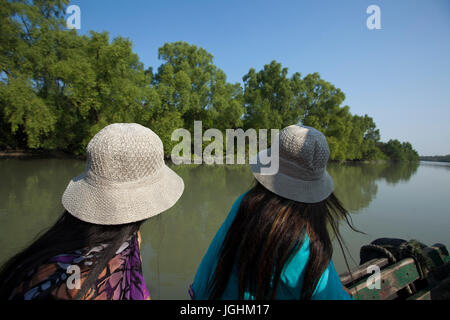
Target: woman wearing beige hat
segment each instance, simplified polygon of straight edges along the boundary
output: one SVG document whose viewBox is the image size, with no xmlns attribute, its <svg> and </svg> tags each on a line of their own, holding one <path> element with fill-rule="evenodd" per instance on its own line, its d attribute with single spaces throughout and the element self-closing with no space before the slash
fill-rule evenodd
<svg viewBox="0 0 450 320">
<path fill-rule="evenodd" d="M 3 267 L 0 273 L 0 299 L 95 299 L 99 300 L 146 299 L 150 298 L 142 273 L 140 251 L 140 240 L 139 227 L 146 220 L 172 207 L 180 197 L 184 188 L 183 180 L 164 164 L 162 141 L 154 132 L 147 128 L 137 124 L 119 124 L 108 125 L 95 135 L 88 144 L 86 169 L 83 174 L 71 180 L 62 197 L 62 204 L 66 210 L 53 227 L 27 248 L 8 261 Z"/>
<path fill-rule="evenodd" d="M 348 214 L 333 193 L 333 180 L 325 169 L 329 158 L 329 148 L 325 136 L 315 128 L 294 125 L 281 130 L 279 137 L 279 171 L 274 174 L 263 174 L 260 162 L 256 161 L 250 167 L 257 181 L 255 186 L 237 199 L 226 219 L 213 240 L 198 269 L 189 293 L 192 299 L 350 299 L 350 296 L 342 285 L 331 260 L 332 252 L 331 230 L 342 245 L 338 227 L 338 220 L 344 219 L 351 225 Z"/>
</svg>

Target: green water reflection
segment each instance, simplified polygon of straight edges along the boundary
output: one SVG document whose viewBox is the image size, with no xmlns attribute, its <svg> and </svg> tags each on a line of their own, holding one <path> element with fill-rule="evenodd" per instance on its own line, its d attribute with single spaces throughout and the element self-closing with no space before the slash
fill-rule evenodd
<svg viewBox="0 0 450 320">
<path fill-rule="evenodd" d="M 368 234 L 364 236 L 351 233 L 343 227 L 343 233 L 352 254 L 358 260 L 359 247 L 379 236 L 386 236 L 385 231 L 390 230 L 389 236 L 407 237 L 414 230 L 413 237 L 422 237 L 423 241 L 450 242 L 448 238 L 450 200 L 444 194 L 443 187 L 450 191 L 450 166 L 438 166 L 431 164 L 350 164 L 342 165 L 331 163 L 328 170 L 335 180 L 336 193 L 352 214 L 355 224 Z M 153 298 L 172 299 L 188 298 L 187 287 L 191 282 L 200 261 L 215 233 L 222 223 L 235 199 L 252 185 L 253 179 L 247 166 L 205 166 L 176 166 L 172 168 L 185 180 L 185 191 L 181 199 L 173 208 L 145 223 L 142 229 L 142 253 L 144 274 Z M 62 211 L 60 198 L 69 180 L 84 170 L 84 161 L 51 159 L 47 160 L 0 160 L 0 236 L 0 263 L 28 244 L 38 233 L 53 223 Z M 415 216 L 419 220 L 405 224 L 401 223 L 407 212 L 413 212 L 422 205 L 427 209 L 427 221 L 431 221 L 428 230 L 423 231 L 423 222 L 419 213 Z M 337 252 L 334 258 L 338 271 L 343 271 L 342 257 Z"/>
</svg>

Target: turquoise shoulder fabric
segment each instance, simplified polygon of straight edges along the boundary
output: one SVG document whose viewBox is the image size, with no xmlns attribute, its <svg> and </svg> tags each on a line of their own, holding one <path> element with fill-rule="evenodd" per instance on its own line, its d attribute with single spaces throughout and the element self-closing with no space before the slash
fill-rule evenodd
<svg viewBox="0 0 450 320">
<path fill-rule="evenodd" d="M 204 300 L 208 299 L 209 293 L 209 283 L 215 270 L 220 249 L 226 235 L 236 215 L 245 192 L 234 203 L 226 219 L 216 234 L 200 264 L 193 282 L 192 287 L 194 294 L 194 299 L 200 300 Z M 276 299 L 296 300 L 300 298 L 305 269 L 309 255 L 309 237 L 306 235 L 303 245 L 282 271 L 280 284 L 277 289 Z M 338 275 L 331 261 L 329 265 L 322 275 L 312 296 L 312 300 L 350 300 L 351 298 L 343 288 Z M 234 300 L 238 299 L 238 280 L 236 270 L 233 270 L 223 295 L 221 299 L 228 300 Z M 247 300 L 252 300 L 255 298 L 247 291 L 243 298 Z"/>
</svg>

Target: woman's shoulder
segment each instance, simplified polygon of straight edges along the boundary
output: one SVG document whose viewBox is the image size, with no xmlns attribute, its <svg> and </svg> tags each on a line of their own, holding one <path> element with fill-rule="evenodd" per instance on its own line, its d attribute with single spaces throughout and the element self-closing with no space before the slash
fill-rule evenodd
<svg viewBox="0 0 450 320">
<path fill-rule="evenodd" d="M 33 270 L 31 270 L 23 281 L 13 292 L 11 299 L 22 299 L 26 300 L 45 299 L 73 299 L 77 292 L 76 290 L 70 290 L 67 284 L 72 280 L 71 273 L 78 270 L 80 274 L 80 279 L 90 266 L 79 263 L 84 260 L 85 254 L 82 249 L 69 254 L 61 254 L 53 257 Z"/>
<path fill-rule="evenodd" d="M 22 299 L 26 300 L 47 299 L 69 300 L 74 299 L 77 295 L 92 268 L 98 260 L 106 246 L 101 245 L 74 251 L 70 253 L 57 255 L 30 272 L 26 279 L 13 292 L 12 299 Z M 83 299 L 117 299 L 125 297 L 130 299 L 135 298 L 135 294 L 139 293 L 138 299 L 149 299 L 149 294 L 142 275 L 140 254 L 139 249 L 140 235 L 136 234 L 123 243 L 116 253 L 108 262 L 97 278 L 97 285 L 85 295 Z M 128 279 L 125 275 L 133 272 L 133 279 L 140 279 L 132 284 L 126 283 Z"/>
<path fill-rule="evenodd" d="M 229 227 L 229 226 L 236 216 L 237 213 L 239 209 L 244 198 L 248 192 L 247 190 L 246 192 L 242 193 L 233 203 L 231 208 L 224 223 L 226 225 Z"/>
<path fill-rule="evenodd" d="M 190 288 L 189 293 L 192 299 L 208 299 L 209 282 L 215 269 L 221 247 L 224 239 L 229 228 L 232 224 L 243 199 L 248 191 L 246 191 L 238 197 L 233 203 L 225 220 L 217 231 L 206 252 L 204 255 L 195 275 L 193 283 Z"/>
<path fill-rule="evenodd" d="M 305 234 L 302 242 L 299 243 L 297 251 L 294 253 L 283 270 L 281 275 L 281 279 L 286 286 L 290 287 L 300 289 L 301 287 L 303 277 L 309 257 L 310 249 L 310 240 L 309 235 Z"/>
</svg>

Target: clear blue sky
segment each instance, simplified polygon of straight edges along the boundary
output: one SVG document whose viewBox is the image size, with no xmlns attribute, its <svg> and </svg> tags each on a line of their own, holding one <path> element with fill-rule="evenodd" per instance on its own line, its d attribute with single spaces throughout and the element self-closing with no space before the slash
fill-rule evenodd
<svg viewBox="0 0 450 320">
<path fill-rule="evenodd" d="M 346 95 L 345 104 L 349 105 L 353 114 L 368 114 L 375 120 L 384 142 L 392 138 L 410 141 L 421 155 L 450 154 L 450 0 L 307 0 L 285 1 L 187 0 L 181 1 L 119 0 L 72 0 L 71 4 L 79 5 L 81 9 L 81 33 L 86 33 L 90 30 L 109 32 L 112 37 L 120 35 L 129 38 L 134 44 L 134 49 L 146 67 L 153 66 L 155 70 L 161 63 L 157 58 L 157 49 L 166 42 L 185 41 L 204 48 L 214 55 L 214 63 L 226 73 L 230 82 L 242 82 L 242 77 L 252 67 L 258 70 L 271 61 L 276 60 L 289 69 L 290 73 L 299 72 L 303 75 L 318 71 L 323 78 L 343 90 Z M 381 10 L 381 30 L 369 30 L 366 26 L 367 6 L 377 4 Z"/>
</svg>

